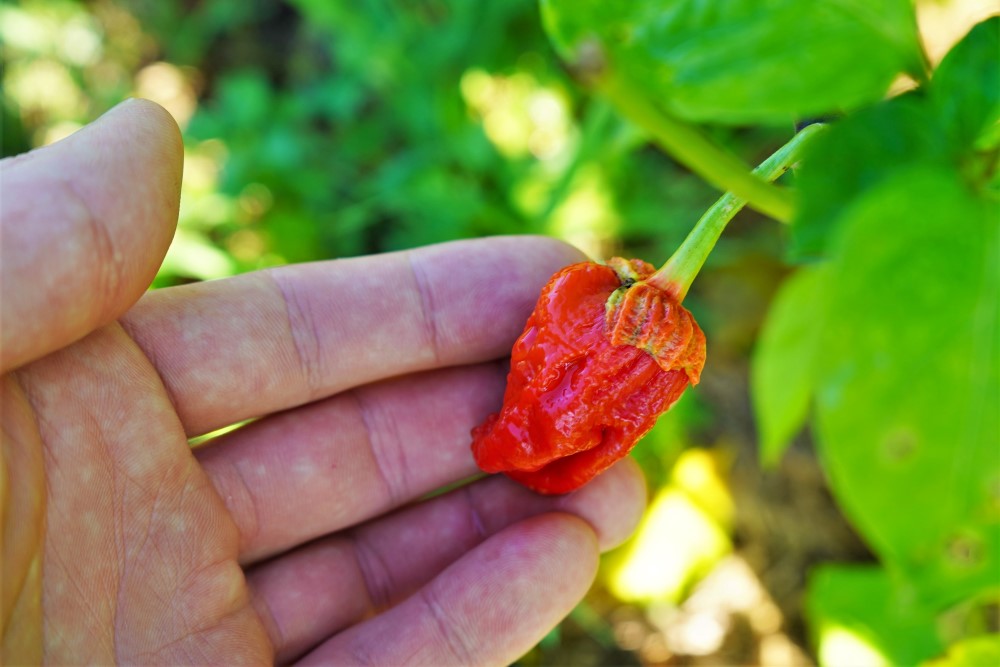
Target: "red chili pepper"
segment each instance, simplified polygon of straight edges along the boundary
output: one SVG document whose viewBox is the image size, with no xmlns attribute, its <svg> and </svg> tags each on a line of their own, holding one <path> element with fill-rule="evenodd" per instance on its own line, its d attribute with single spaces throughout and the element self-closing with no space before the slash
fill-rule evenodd
<svg viewBox="0 0 1000 667">
<path fill-rule="evenodd" d="M 572 265 L 556 273 L 545 286 L 521 336 L 514 345 L 502 410 L 473 430 L 472 452 L 481 470 L 502 473 L 538 492 L 551 494 L 566 493 L 581 486 L 628 453 L 662 413 L 669 409 L 689 385 L 697 384 L 705 358 L 705 337 L 689 312 L 668 293 L 641 281 L 655 272 L 652 266 L 642 261 L 614 258 L 606 265 L 588 262 Z"/>
</svg>

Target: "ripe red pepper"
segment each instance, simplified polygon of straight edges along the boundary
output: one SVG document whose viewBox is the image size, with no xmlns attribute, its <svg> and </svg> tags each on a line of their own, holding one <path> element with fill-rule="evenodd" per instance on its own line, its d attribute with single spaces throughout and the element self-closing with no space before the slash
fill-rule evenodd
<svg viewBox="0 0 1000 667">
<path fill-rule="evenodd" d="M 589 262 L 572 265 L 556 273 L 545 286 L 521 336 L 514 345 L 503 408 L 473 430 L 472 451 L 479 467 L 487 472 L 502 472 L 533 490 L 549 494 L 565 493 L 576 489 L 626 455 L 662 413 L 669 409 L 689 385 L 697 384 L 705 359 L 705 337 L 693 318 L 671 294 L 643 281 L 655 272 L 652 266 L 642 261 L 613 258 L 607 265 Z"/>
</svg>

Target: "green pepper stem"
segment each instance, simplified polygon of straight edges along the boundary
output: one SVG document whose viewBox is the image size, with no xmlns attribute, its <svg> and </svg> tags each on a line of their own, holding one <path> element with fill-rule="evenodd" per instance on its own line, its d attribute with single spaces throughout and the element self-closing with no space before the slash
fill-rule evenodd
<svg viewBox="0 0 1000 667">
<path fill-rule="evenodd" d="M 624 80 L 609 67 L 591 79 L 594 87 L 626 117 L 647 131 L 662 148 L 680 162 L 720 190 L 733 193 L 760 212 L 782 222 L 790 222 L 794 212 L 793 200 L 790 192 L 757 177 L 742 160 L 717 145 L 696 127 L 672 116 L 658 107 L 637 91 L 637 87 Z"/>
<path fill-rule="evenodd" d="M 679 302 L 683 301 L 693 281 L 728 223 L 747 203 L 746 199 L 730 192 L 724 195 L 701 217 L 687 237 L 666 263 L 645 281 L 673 295 Z M 776 180 L 799 159 L 805 146 L 827 128 L 823 124 L 813 124 L 804 128 L 753 171 L 754 176 L 769 182 Z"/>
</svg>

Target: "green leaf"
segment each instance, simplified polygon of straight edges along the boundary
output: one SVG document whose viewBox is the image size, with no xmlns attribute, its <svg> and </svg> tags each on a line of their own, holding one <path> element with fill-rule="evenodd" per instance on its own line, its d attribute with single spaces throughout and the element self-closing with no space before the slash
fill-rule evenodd
<svg viewBox="0 0 1000 667">
<path fill-rule="evenodd" d="M 873 566 L 822 565 L 810 573 L 806 595 L 806 609 L 821 665 L 842 666 L 850 656 L 842 654 L 843 648 L 837 645 L 837 633 L 845 632 L 869 646 L 890 665 L 912 665 L 940 653 L 944 647 L 938 635 L 932 611 L 916 602 L 905 588 L 899 586 L 883 568 Z"/>
<path fill-rule="evenodd" d="M 1000 122 L 1000 17 L 995 16 L 974 27 L 949 53 L 941 63 L 935 73 L 930 88 L 931 98 L 958 145 L 965 147 L 974 145 Z M 994 131 L 993 139 L 1000 138 Z M 979 145 L 980 148 L 995 147 Z"/>
<path fill-rule="evenodd" d="M 996 172 L 996 154 L 976 155 L 974 151 L 995 148 L 1000 140 L 1000 19 L 995 17 L 976 26 L 948 55 L 935 73 L 927 98 L 913 92 L 857 113 L 834 125 L 826 135 L 818 139 L 803 159 L 799 177 L 800 205 L 792 227 L 791 256 L 799 260 L 822 256 L 837 219 L 854 199 L 899 171 L 921 163 L 959 170 L 970 184 L 978 188 Z"/>
<path fill-rule="evenodd" d="M 761 443 L 761 459 L 766 466 L 777 463 L 805 420 L 814 386 L 814 361 L 819 349 L 824 304 L 822 295 L 825 273 L 820 267 L 805 267 L 787 279 L 774 299 L 753 354 L 751 370 L 752 399 Z"/>
<path fill-rule="evenodd" d="M 891 178 L 861 198 L 845 214 L 830 270 L 821 362 L 817 378 L 817 432 L 820 451 L 833 489 L 844 511 L 886 564 L 916 584 L 926 599 L 942 605 L 995 584 L 1000 567 L 1000 316 L 1000 243 L 996 203 L 977 200 L 953 172 L 919 166 Z"/>
<path fill-rule="evenodd" d="M 968 638 L 958 642 L 949 647 L 947 655 L 942 658 L 923 663 L 923 667 L 982 667 L 986 665 L 1000 665 L 1000 635 L 994 634 Z"/>
<path fill-rule="evenodd" d="M 803 158 L 798 180 L 800 205 L 792 226 L 791 255 L 798 260 L 824 256 L 828 239 L 843 211 L 859 196 L 900 170 L 920 163 L 948 166 L 953 163 L 948 138 L 923 99 L 915 95 L 906 95 L 855 114 L 835 124 L 825 135 L 818 137 Z"/>
<path fill-rule="evenodd" d="M 542 0 L 543 19 L 548 32 L 564 59 L 577 64 L 581 45 L 596 38 L 613 66 L 674 114 L 689 120 L 737 124 L 752 123 L 776 123 L 858 107 L 879 100 L 898 72 L 919 70 L 919 50 L 912 7 L 909 0 L 693 0 L 648 0 L 608 2 L 603 0 Z"/>
</svg>

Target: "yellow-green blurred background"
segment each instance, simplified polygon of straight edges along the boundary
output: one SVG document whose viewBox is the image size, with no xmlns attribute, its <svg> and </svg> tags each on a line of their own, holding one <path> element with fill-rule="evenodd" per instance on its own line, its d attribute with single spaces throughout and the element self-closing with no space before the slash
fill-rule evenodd
<svg viewBox="0 0 1000 667">
<path fill-rule="evenodd" d="M 544 234 L 566 239 L 597 258 L 622 253 L 660 264 L 718 194 L 647 143 L 643 135 L 574 83 L 556 59 L 541 29 L 535 0 L 360 0 L 352 3 L 320 0 L 24 0 L 0 5 L 3 75 L 3 155 L 16 154 L 63 138 L 128 96 L 148 97 L 168 109 L 185 133 L 185 164 L 179 227 L 155 287 L 212 279 L 278 264 L 388 251 L 459 238 L 516 233 Z M 597 586 L 570 618 L 521 661 L 525 664 L 626 665 L 810 664 L 819 657 L 849 665 L 879 657 L 846 630 L 811 644 L 803 618 L 802 597 L 810 565 L 826 561 L 863 561 L 872 558 L 831 500 L 806 436 L 800 437 L 778 468 L 763 473 L 758 463 L 747 383 L 748 359 L 770 298 L 788 269 L 782 261 L 784 234 L 779 225 L 747 211 L 735 220 L 695 285 L 688 303 L 708 333 L 710 362 L 702 380 L 635 450 L 650 480 L 651 507 L 636 539 L 607 557 Z M 996 2 L 921 3 L 922 28 L 931 58 L 936 58 Z M 708 128 L 721 141 L 754 164 L 790 136 L 791 129 Z"/>
</svg>

